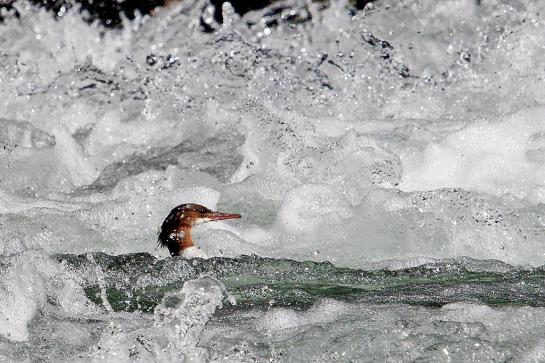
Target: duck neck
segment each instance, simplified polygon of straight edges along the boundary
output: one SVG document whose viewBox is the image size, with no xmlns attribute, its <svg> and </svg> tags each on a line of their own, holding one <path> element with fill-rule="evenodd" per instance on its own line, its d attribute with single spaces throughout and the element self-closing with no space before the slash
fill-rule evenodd
<svg viewBox="0 0 545 363">
<path fill-rule="evenodd" d="M 191 236 L 191 225 L 182 225 L 180 228 L 178 235 L 182 238 L 178 238 L 179 251 L 178 256 L 182 251 L 186 249 L 194 246 Z"/>
</svg>

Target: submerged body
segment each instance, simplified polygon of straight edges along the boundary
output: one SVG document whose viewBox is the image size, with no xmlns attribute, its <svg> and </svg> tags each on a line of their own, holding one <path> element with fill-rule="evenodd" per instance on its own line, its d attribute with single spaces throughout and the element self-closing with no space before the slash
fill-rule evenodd
<svg viewBox="0 0 545 363">
<path fill-rule="evenodd" d="M 191 230 L 194 225 L 204 223 L 211 221 L 241 218 L 240 214 L 231 214 L 211 210 L 201 205 L 195 204 L 183 204 L 173 208 L 162 224 L 158 239 L 160 245 L 169 249 L 171 256 L 182 256 L 187 258 L 200 257 L 205 258 L 206 254 L 194 245 L 191 235 Z"/>
</svg>

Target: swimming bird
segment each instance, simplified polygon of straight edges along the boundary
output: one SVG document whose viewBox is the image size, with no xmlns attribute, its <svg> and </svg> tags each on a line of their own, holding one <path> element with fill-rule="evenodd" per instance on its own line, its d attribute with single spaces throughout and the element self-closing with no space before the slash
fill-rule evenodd
<svg viewBox="0 0 545 363">
<path fill-rule="evenodd" d="M 161 246 L 169 249 L 171 256 L 182 256 L 187 258 L 198 257 L 206 257 L 204 253 L 197 247 L 194 244 L 191 237 L 191 230 L 194 225 L 200 224 L 212 221 L 241 218 L 241 214 L 235 214 L 213 211 L 201 205 L 195 204 L 181 204 L 173 209 L 162 223 L 158 238 L 158 242 Z"/>
</svg>

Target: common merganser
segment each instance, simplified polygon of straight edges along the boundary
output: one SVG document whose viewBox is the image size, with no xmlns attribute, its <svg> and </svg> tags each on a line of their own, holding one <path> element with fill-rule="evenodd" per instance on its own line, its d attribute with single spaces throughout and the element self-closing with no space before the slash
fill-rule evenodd
<svg viewBox="0 0 545 363">
<path fill-rule="evenodd" d="M 195 204 L 183 204 L 173 208 L 162 224 L 158 238 L 158 242 L 161 246 L 169 249 L 171 256 L 182 256 L 186 258 L 201 257 L 206 257 L 206 254 L 194 245 L 191 236 L 191 228 L 195 225 L 212 221 L 241 218 L 241 214 L 231 214 L 211 210 L 201 205 Z"/>
</svg>

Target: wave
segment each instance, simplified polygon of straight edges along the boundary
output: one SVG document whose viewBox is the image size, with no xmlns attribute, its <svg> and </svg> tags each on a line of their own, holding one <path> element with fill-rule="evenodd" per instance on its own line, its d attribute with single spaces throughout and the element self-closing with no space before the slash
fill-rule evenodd
<svg viewBox="0 0 545 363">
<path fill-rule="evenodd" d="M 533 268 L 514 267 L 494 260 L 483 261 L 466 258 L 439 261 L 419 266 L 395 270 L 381 269 L 370 271 L 337 267 L 328 262 L 297 261 L 286 259 L 265 258 L 254 255 L 234 258 L 186 259 L 177 257 L 160 260 L 147 253 L 126 254 L 114 256 L 98 253 L 75 255 L 67 254 L 55 255 L 54 259 L 64 264 L 82 279 L 86 296 L 97 305 L 109 305 L 115 311 L 135 311 L 152 312 L 168 293 L 182 288 L 186 281 L 204 277 L 213 278 L 225 286 L 223 305 L 225 309 L 262 306 L 266 307 L 277 306 L 305 309 L 320 299 L 327 298 L 350 302 L 399 303 L 436 307 L 455 302 L 471 302 L 497 306 L 503 305 L 520 306 L 545 306 L 545 272 L 543 267 Z M 101 274 L 91 273 L 98 269 L 102 270 Z"/>
</svg>

